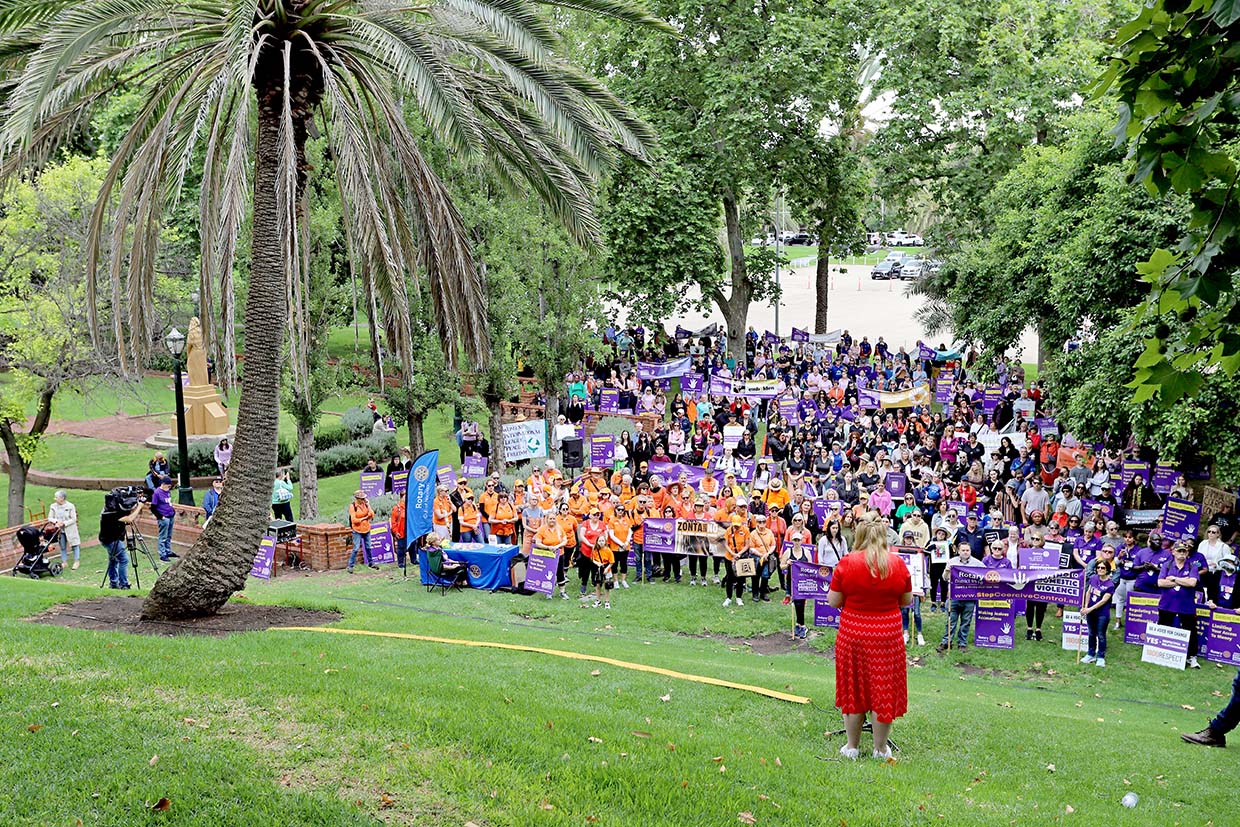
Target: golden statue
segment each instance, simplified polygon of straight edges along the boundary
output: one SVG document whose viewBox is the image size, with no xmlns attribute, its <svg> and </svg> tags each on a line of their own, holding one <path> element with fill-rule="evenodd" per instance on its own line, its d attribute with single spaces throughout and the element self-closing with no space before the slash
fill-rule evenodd
<svg viewBox="0 0 1240 827">
<path fill-rule="evenodd" d="M 229 417 L 216 388 L 210 383 L 206 352 L 203 341 L 200 321 L 196 316 L 190 322 L 185 355 L 189 384 L 183 391 L 187 436 L 224 435 L 229 431 Z M 177 435 L 177 423 L 175 415 L 172 420 L 171 434 Z"/>
</svg>

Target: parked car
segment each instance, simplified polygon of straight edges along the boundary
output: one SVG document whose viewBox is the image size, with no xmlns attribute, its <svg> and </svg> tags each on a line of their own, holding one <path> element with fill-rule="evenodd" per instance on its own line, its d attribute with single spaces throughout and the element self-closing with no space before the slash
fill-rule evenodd
<svg viewBox="0 0 1240 827">
<path fill-rule="evenodd" d="M 924 244 L 924 241 L 920 235 L 908 233 L 901 229 L 891 232 L 887 234 L 887 243 L 893 246 L 920 246 Z"/>
<path fill-rule="evenodd" d="M 888 258 L 879 262 L 872 268 L 871 275 L 872 280 L 887 280 L 899 278 L 902 262 L 897 259 Z"/>
<path fill-rule="evenodd" d="M 805 232 L 799 232 L 792 235 L 787 239 L 786 243 L 790 245 L 807 246 L 816 246 L 817 241 L 812 234 Z"/>
<path fill-rule="evenodd" d="M 911 258 L 902 264 L 899 274 L 899 278 L 906 280 L 917 281 L 926 271 L 926 262 L 918 258 Z"/>
</svg>

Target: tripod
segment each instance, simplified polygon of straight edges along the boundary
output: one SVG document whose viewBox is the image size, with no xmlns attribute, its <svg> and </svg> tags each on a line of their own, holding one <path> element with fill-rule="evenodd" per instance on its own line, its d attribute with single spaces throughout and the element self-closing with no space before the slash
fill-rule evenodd
<svg viewBox="0 0 1240 827">
<path fill-rule="evenodd" d="M 126 530 L 126 548 L 132 564 L 132 569 L 136 586 L 141 589 L 139 571 L 138 556 L 140 552 L 147 560 L 157 578 L 160 573 L 158 566 L 158 558 L 150 549 L 146 543 L 143 535 L 132 525 L 127 525 Z M 108 583 L 108 576 L 106 570 L 100 587 L 104 588 Z"/>
</svg>

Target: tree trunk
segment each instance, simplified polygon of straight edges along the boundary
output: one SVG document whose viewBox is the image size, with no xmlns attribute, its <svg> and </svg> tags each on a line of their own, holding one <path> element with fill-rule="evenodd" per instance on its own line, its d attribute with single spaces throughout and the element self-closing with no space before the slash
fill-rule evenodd
<svg viewBox="0 0 1240 827">
<path fill-rule="evenodd" d="M 420 456 L 426 449 L 424 430 L 425 415 L 409 407 L 406 412 L 406 418 L 409 430 L 409 448 L 414 458 Z"/>
<path fill-rule="evenodd" d="M 297 426 L 300 495 L 298 517 L 300 521 L 309 522 L 318 518 L 317 479 L 316 451 L 313 427 L 305 424 L 299 420 Z"/>
<path fill-rule="evenodd" d="M 19 526 L 25 522 L 24 501 L 27 473 L 27 468 L 21 456 L 10 424 L 6 420 L 0 427 L 8 462 L 9 485 L 8 490 L 7 526 Z"/>
<path fill-rule="evenodd" d="M 384 392 L 384 372 L 381 351 L 382 346 L 379 329 L 376 317 L 376 310 L 373 285 L 368 266 L 363 278 L 365 291 L 366 309 L 368 321 L 368 327 L 371 340 L 371 357 L 375 367 L 380 395 Z"/>
<path fill-rule="evenodd" d="M 502 422 L 502 416 L 500 404 L 502 400 L 499 396 L 484 394 L 489 413 L 489 422 L 491 453 L 489 463 L 490 471 L 502 474 L 506 471 Z"/>
<path fill-rule="evenodd" d="M 274 46 L 265 48 L 258 59 L 254 82 L 257 98 L 257 131 L 252 220 L 251 269 L 245 312 L 245 369 L 241 388 L 233 456 L 220 504 L 206 529 L 185 556 L 160 576 L 144 604 L 142 618 L 153 620 L 195 617 L 216 613 L 235 592 L 243 588 L 268 519 L 273 474 L 276 466 L 283 348 L 288 322 L 284 257 L 278 226 L 277 184 L 280 153 L 280 115 L 282 107 L 283 58 Z M 304 189 L 306 124 L 313 101 L 314 80 L 305 55 L 296 56 L 292 85 L 294 129 L 299 194 Z"/>
<path fill-rule="evenodd" d="M 819 224 L 819 243 L 815 277 L 816 291 L 816 301 L 814 327 L 814 333 L 819 334 L 826 333 L 828 329 L 829 283 L 829 245 L 826 240 L 825 228 L 825 222 Z"/>
<path fill-rule="evenodd" d="M 719 292 L 714 298 L 723 315 L 727 326 L 728 352 L 740 366 L 745 363 L 745 339 L 747 316 L 751 295 L 740 227 L 738 202 L 733 194 L 727 193 L 723 199 L 727 246 L 731 273 L 731 294 L 725 298 Z"/>
</svg>

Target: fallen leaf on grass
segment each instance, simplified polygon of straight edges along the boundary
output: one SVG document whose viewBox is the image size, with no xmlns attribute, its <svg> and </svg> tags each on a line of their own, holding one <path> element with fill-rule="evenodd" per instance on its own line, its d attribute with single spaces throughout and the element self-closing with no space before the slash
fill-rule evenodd
<svg viewBox="0 0 1240 827">
<path fill-rule="evenodd" d="M 56 701 L 51 704 L 51 708 L 58 708 L 60 704 L 59 701 Z"/>
<path fill-rule="evenodd" d="M 589 736 L 588 741 L 592 743 L 596 743 L 600 744 L 603 743 L 603 739 L 593 736 Z"/>
<path fill-rule="evenodd" d="M 668 751 L 675 751 L 676 747 L 674 743 L 670 742 L 668 742 L 666 746 L 667 746 Z"/>
<path fill-rule="evenodd" d="M 1071 814 L 1075 812 L 1075 809 L 1070 805 L 1066 805 L 1065 808 L 1065 813 L 1067 814 Z"/>
<path fill-rule="evenodd" d="M 159 756 L 156 754 L 149 759 L 148 763 L 150 767 L 155 767 L 159 761 Z"/>
<path fill-rule="evenodd" d="M 770 800 L 768 796 L 764 794 L 759 794 L 758 799 L 759 797 L 759 800 L 763 801 Z"/>
<path fill-rule="evenodd" d="M 43 728 L 43 724 L 32 724 L 27 727 L 29 732 L 33 733 L 37 732 Z"/>
<path fill-rule="evenodd" d="M 540 808 L 546 811 L 551 811 L 555 809 L 553 805 L 545 798 L 540 804 Z"/>
<path fill-rule="evenodd" d="M 170 799 L 166 797 L 162 797 L 150 807 L 151 810 L 159 812 L 168 811 L 171 807 L 171 803 Z"/>
<path fill-rule="evenodd" d="M 1191 705 L 1186 704 L 1182 704 L 1181 707 L 1182 709 L 1190 711 L 1195 711 L 1195 707 Z"/>
<path fill-rule="evenodd" d="M 1047 771 L 1052 773 L 1056 772 L 1056 764 L 1050 763 L 1045 766 Z"/>
<path fill-rule="evenodd" d="M 547 723 L 547 727 L 550 731 L 551 730 L 555 727 L 554 726 L 553 722 L 549 720 Z"/>
<path fill-rule="evenodd" d="M 721 764 L 720 763 L 719 771 L 722 775 L 722 773 L 726 773 L 727 769 L 725 765 Z"/>
<path fill-rule="evenodd" d="M 756 823 L 756 819 L 751 812 L 747 811 L 738 813 L 738 822 L 751 825 Z"/>
<path fill-rule="evenodd" d="M 774 760 L 775 765 L 782 768 L 782 763 L 779 757 L 776 757 Z"/>
<path fill-rule="evenodd" d="M 589 815 L 585 819 L 587 823 L 595 823 L 599 820 L 597 816 Z"/>
<path fill-rule="evenodd" d="M 467 821 L 463 826 L 464 827 L 480 827 L 476 823 L 471 821 Z"/>
<path fill-rule="evenodd" d="M 1122 780 L 1123 784 L 1130 787 L 1132 782 L 1129 779 L 1125 778 L 1123 779 Z"/>
<path fill-rule="evenodd" d="M 660 701 L 665 702 L 669 702 L 671 697 L 670 694 L 671 693 L 660 696 Z"/>
<path fill-rule="evenodd" d="M 381 794 L 380 809 L 387 809 L 392 807 L 396 803 L 394 798 L 385 792 Z"/>
<path fill-rule="evenodd" d="M 645 731 L 635 730 L 637 731 L 632 731 L 632 735 L 641 738 L 650 738 L 652 737 L 651 733 Z"/>
</svg>

